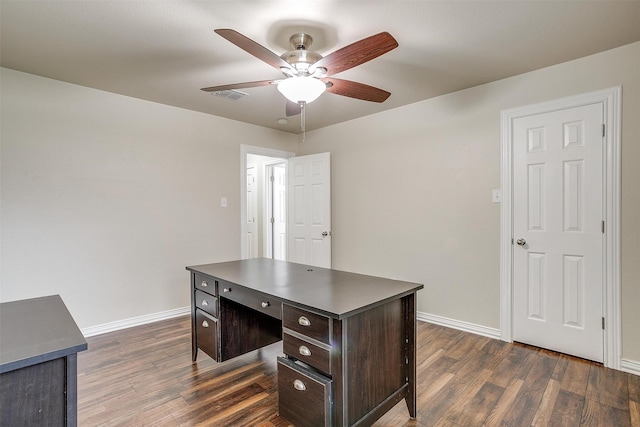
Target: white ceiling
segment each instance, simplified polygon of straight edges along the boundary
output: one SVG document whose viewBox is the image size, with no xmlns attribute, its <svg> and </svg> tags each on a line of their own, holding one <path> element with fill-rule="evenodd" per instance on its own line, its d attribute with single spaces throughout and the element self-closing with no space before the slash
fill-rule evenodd
<svg viewBox="0 0 640 427">
<path fill-rule="evenodd" d="M 295 133 L 300 132 L 299 116 L 290 117 L 287 125 L 278 124 L 277 119 L 285 116 L 285 100 L 272 85 L 242 90 L 250 95 L 238 101 L 216 97 L 199 89 L 208 86 L 280 78 L 280 73 L 214 33 L 215 28 L 232 28 L 280 55 L 289 49 L 288 37 L 295 32 L 308 32 L 314 39 L 313 49 L 324 55 L 375 33 L 387 30 L 398 40 L 399 47 L 381 57 L 335 76 L 382 88 L 393 93 L 385 103 L 379 104 L 326 93 L 307 107 L 307 131 L 585 56 L 640 40 L 640 1 L 420 1 L 330 0 L 192 1 L 87 0 L 83 1 L 16 1 L 0 0 L 1 66 L 59 80 Z"/>
</svg>

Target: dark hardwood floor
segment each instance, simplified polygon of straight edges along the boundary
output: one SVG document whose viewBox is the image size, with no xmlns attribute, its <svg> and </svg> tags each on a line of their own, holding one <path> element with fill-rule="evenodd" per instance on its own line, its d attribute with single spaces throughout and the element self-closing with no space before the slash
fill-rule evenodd
<svg viewBox="0 0 640 427">
<path fill-rule="evenodd" d="M 400 403 L 374 425 L 379 426 L 616 426 L 640 426 L 640 377 L 604 368 L 598 364 L 548 351 L 517 344 L 511 344 L 427 323 L 418 322 L 418 415 L 416 420 L 410 420 L 404 401 Z M 200 351 L 196 364 L 191 362 L 189 316 L 172 319 L 88 338 L 89 350 L 78 354 L 78 426 L 177 426 L 184 425 L 286 427 L 290 425 L 277 414 L 276 357 L 282 350 L 282 344 L 278 343 L 218 365 Z"/>
</svg>

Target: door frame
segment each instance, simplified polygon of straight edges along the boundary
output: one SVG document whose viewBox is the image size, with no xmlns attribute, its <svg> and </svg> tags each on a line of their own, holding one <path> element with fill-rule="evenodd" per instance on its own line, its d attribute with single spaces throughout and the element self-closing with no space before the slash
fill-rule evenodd
<svg viewBox="0 0 640 427">
<path fill-rule="evenodd" d="M 252 257 L 257 257 L 260 252 L 260 248 L 258 246 L 260 240 L 258 234 L 259 228 L 257 220 L 259 219 L 259 215 L 257 214 L 258 206 L 258 168 L 256 163 L 247 163 L 245 170 L 245 195 L 243 199 L 247 204 L 247 184 L 246 179 L 249 168 L 253 167 L 254 169 L 255 184 L 252 196 L 251 206 L 253 205 L 255 216 L 253 223 L 252 221 L 253 226 L 251 228 L 255 233 L 252 237 L 253 243 L 249 243 L 247 236 L 247 231 L 250 229 L 248 221 L 244 222 L 245 226 L 244 237 L 242 240 L 245 242 L 247 250 L 246 258 L 250 256 L 249 246 L 255 246 L 255 250 L 256 254 Z M 243 211 L 246 217 L 247 209 L 246 205 Z"/>
<path fill-rule="evenodd" d="M 263 204 L 264 211 L 263 216 L 263 251 L 264 257 L 273 258 L 273 231 L 274 225 L 270 220 L 274 208 L 273 201 L 274 197 L 273 190 L 273 182 L 270 182 L 270 174 L 277 165 L 284 165 L 285 176 L 287 172 L 287 160 L 283 159 L 274 159 L 264 163 L 264 186 L 263 193 L 265 202 Z M 286 191 L 286 181 L 285 183 L 285 193 Z M 285 205 L 285 210 L 288 208 Z"/>
<path fill-rule="evenodd" d="M 249 154 L 287 159 L 295 157 L 295 153 L 291 152 L 268 148 L 241 144 L 240 149 L 240 229 L 241 259 L 246 259 L 248 255 L 245 236 L 247 231 L 246 220 L 246 178 L 247 156 Z"/>
<path fill-rule="evenodd" d="M 512 342 L 513 304 L 513 156 L 512 148 L 513 140 L 513 122 L 518 118 L 597 103 L 603 103 L 605 131 L 605 142 L 603 176 L 603 195 L 605 228 L 603 254 L 604 259 L 603 272 L 603 313 L 606 323 L 604 331 L 603 358 L 606 367 L 620 370 L 621 358 L 620 261 L 620 143 L 622 87 L 619 86 L 555 100 L 509 109 L 501 110 L 501 187 L 502 191 L 500 247 L 500 336 L 503 341 Z"/>
</svg>

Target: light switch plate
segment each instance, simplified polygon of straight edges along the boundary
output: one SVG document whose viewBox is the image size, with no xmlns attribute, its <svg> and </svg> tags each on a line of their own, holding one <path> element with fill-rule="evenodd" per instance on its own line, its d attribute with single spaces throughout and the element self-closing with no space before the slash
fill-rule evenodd
<svg viewBox="0 0 640 427">
<path fill-rule="evenodd" d="M 220 204 L 221 207 L 226 208 L 227 206 L 227 198 L 225 197 L 221 197 Z"/>
<path fill-rule="evenodd" d="M 492 202 L 495 203 L 501 203 L 502 201 L 502 193 L 500 189 L 494 189 L 492 192 Z"/>
</svg>

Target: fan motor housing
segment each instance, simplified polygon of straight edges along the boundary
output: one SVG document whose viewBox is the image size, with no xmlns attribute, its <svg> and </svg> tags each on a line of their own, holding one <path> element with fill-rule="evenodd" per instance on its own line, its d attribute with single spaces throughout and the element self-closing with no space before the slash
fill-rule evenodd
<svg viewBox="0 0 640 427">
<path fill-rule="evenodd" d="M 290 37 L 290 44 L 293 49 L 281 55 L 281 58 L 293 66 L 298 71 L 307 71 L 311 65 L 324 57 L 316 52 L 307 50 L 312 45 L 313 39 L 310 35 L 303 33 L 296 33 Z"/>
</svg>

